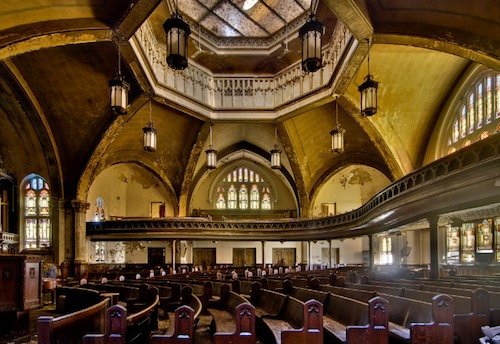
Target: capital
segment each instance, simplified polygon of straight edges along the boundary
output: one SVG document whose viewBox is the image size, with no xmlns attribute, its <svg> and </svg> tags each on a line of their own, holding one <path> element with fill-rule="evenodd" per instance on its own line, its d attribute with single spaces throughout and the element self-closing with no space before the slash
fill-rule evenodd
<svg viewBox="0 0 500 344">
<path fill-rule="evenodd" d="M 90 203 L 84 201 L 78 200 L 72 200 L 71 203 L 71 205 L 75 212 L 79 212 L 83 213 L 87 211 L 90 207 Z"/>
</svg>

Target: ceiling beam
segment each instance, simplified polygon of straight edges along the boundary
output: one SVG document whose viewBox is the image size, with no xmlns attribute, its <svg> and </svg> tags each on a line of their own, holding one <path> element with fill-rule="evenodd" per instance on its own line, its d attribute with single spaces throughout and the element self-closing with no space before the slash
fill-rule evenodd
<svg viewBox="0 0 500 344">
<path fill-rule="evenodd" d="M 128 40 L 135 32 L 144 22 L 154 10 L 161 2 L 161 0 L 138 0 L 137 2 L 132 2 L 121 19 L 115 27 L 115 31 L 121 36 Z"/>
<path fill-rule="evenodd" d="M 349 29 L 357 40 L 359 41 L 372 37 L 374 30 L 373 25 L 367 9 L 362 1 L 358 0 L 324 0 L 324 2 L 331 10 Z"/>
</svg>

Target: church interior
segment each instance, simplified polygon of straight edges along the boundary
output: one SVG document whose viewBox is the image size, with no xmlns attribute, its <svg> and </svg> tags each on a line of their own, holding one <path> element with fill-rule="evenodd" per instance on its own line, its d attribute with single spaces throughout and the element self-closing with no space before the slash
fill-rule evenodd
<svg viewBox="0 0 500 344">
<path fill-rule="evenodd" d="M 8 0 L 0 4 L 0 313 L 0 343 L 233 343 L 400 343 L 500 343 L 500 255 L 500 2 L 494 0 L 91 0 Z"/>
</svg>

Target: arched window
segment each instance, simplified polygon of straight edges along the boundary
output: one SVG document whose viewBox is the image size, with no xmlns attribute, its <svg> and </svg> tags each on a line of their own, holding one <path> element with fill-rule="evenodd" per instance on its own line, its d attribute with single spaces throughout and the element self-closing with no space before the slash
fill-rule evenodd
<svg viewBox="0 0 500 344">
<path fill-rule="evenodd" d="M 248 192 L 245 184 L 243 184 L 240 186 L 239 195 L 239 209 L 247 209 L 248 207 Z M 245 171 L 247 171 L 246 168 Z"/>
<path fill-rule="evenodd" d="M 451 122 L 451 126 L 449 134 L 447 147 L 443 152 L 449 153 L 453 148 L 458 149 L 465 147 L 474 142 L 487 137 L 488 133 L 483 135 L 484 132 L 495 132 L 495 126 L 500 118 L 500 73 L 492 70 L 484 71 L 474 79 L 465 91 L 461 94 L 456 103 L 452 105 L 456 112 L 455 117 Z M 481 130 L 481 133 L 476 131 Z"/>
<path fill-rule="evenodd" d="M 237 207 L 237 194 L 235 186 L 232 184 L 231 184 L 228 190 L 228 198 L 227 196 L 228 202 L 228 209 L 236 209 Z"/>
<path fill-rule="evenodd" d="M 24 221 L 24 247 L 27 249 L 51 247 L 51 241 L 50 202 L 50 196 L 49 187 L 43 178 L 38 175 L 32 175 L 26 180 L 22 186 L 24 194 L 24 207 L 23 211 Z"/>
<path fill-rule="evenodd" d="M 259 191 L 257 185 L 255 184 L 253 184 L 251 188 L 250 195 L 250 208 L 253 209 L 259 209 L 260 197 Z M 253 176 L 253 171 L 252 173 L 252 178 Z"/>
<path fill-rule="evenodd" d="M 270 186 L 267 184 L 259 173 L 247 167 L 238 167 L 227 173 L 217 188 L 217 197 L 214 204 L 216 209 L 225 209 L 256 210 L 268 210 L 272 209 L 272 195 Z"/>
<path fill-rule="evenodd" d="M 96 206 L 94 220 L 95 222 L 104 221 L 105 221 L 105 217 L 104 200 L 102 196 L 98 196 L 96 199 Z"/>
</svg>

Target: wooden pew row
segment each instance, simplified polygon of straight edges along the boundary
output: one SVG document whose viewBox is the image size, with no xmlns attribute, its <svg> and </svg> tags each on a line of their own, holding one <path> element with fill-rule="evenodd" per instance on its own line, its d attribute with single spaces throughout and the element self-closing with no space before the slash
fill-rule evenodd
<svg viewBox="0 0 500 344">
<path fill-rule="evenodd" d="M 323 325 L 325 333 L 325 339 L 327 343 L 366 343 L 379 344 L 388 342 L 388 304 L 386 300 L 378 297 L 372 298 L 367 302 L 363 302 L 350 298 L 325 292 L 312 290 L 293 286 L 291 281 L 288 280 L 284 282 L 283 292 L 302 301 L 313 299 L 317 300 L 323 304 L 324 314 L 323 321 Z"/>
<path fill-rule="evenodd" d="M 255 318 L 255 308 L 244 298 L 234 292 L 230 291 L 230 287 L 227 283 L 220 287 L 220 300 L 207 311 L 213 316 L 214 332 L 214 343 L 219 344 L 239 343 L 240 344 L 254 344 L 256 341 Z"/>
<path fill-rule="evenodd" d="M 73 343 L 79 342 L 84 335 L 90 332 L 99 332 L 104 329 L 105 321 L 105 316 L 106 310 L 109 304 L 109 299 L 107 298 L 98 303 L 83 309 L 67 314 L 56 317 L 50 316 L 39 316 L 37 320 L 37 324 L 38 344 Z"/>
<path fill-rule="evenodd" d="M 252 287 L 251 302 L 255 307 L 256 318 L 258 335 L 263 339 L 274 338 L 274 343 L 281 344 L 294 344 L 299 343 L 310 344 L 323 343 L 323 305 L 318 301 L 314 300 L 310 300 L 305 303 L 299 300 L 271 290 L 262 289 L 259 283 L 255 282 Z"/>
<path fill-rule="evenodd" d="M 411 297 L 411 293 L 418 293 L 418 291 L 403 289 L 404 293 L 410 294 L 410 298 L 405 295 L 401 296 L 379 292 L 380 290 L 385 291 L 391 291 L 384 286 L 379 288 L 372 284 L 368 286 L 368 291 L 362 285 L 348 284 L 348 287 L 337 287 L 321 285 L 320 290 L 328 291 L 362 300 L 365 300 L 375 293 L 380 296 L 387 299 L 390 304 L 390 331 L 393 336 L 408 340 L 409 336 L 408 329 L 411 322 L 429 321 L 431 319 L 420 318 L 428 314 L 430 306 L 427 301 L 417 300 Z M 470 306 L 463 313 L 454 311 L 453 316 L 455 326 L 453 331 L 462 344 L 469 343 L 477 343 L 481 333 L 480 327 L 489 324 L 488 293 L 482 289 L 477 289 L 471 296 L 469 300 Z M 452 296 L 453 302 L 456 299 L 460 300 L 460 296 Z"/>
</svg>

